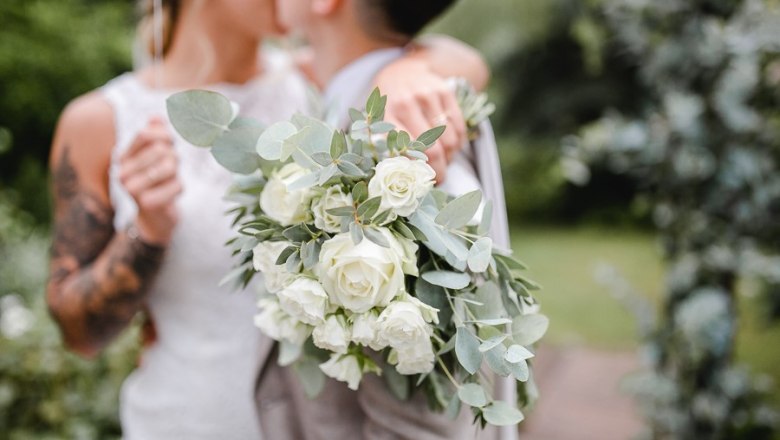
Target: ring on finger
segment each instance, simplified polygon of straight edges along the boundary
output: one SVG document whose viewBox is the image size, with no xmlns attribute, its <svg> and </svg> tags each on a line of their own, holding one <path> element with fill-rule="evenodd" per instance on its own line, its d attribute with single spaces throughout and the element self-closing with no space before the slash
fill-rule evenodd
<svg viewBox="0 0 780 440">
<path fill-rule="evenodd" d="M 150 167 L 146 169 L 145 173 L 149 183 L 155 183 L 157 180 L 159 176 L 157 169 L 153 167 Z"/>
<path fill-rule="evenodd" d="M 446 113 L 442 113 L 432 119 L 432 123 L 437 126 L 446 125 L 446 124 L 449 119 L 449 117 Z"/>
</svg>

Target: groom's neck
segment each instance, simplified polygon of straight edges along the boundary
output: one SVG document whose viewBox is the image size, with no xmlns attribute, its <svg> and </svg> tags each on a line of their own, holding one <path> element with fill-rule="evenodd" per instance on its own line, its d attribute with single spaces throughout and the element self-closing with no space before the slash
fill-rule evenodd
<svg viewBox="0 0 780 440">
<path fill-rule="evenodd" d="M 334 19 L 321 24 L 317 29 L 313 29 L 309 36 L 311 47 L 314 53 L 313 69 L 319 83 L 327 85 L 338 72 L 352 62 L 373 51 L 398 46 L 395 42 L 384 41 L 373 38 L 366 34 L 355 20 L 340 20 Z"/>
</svg>

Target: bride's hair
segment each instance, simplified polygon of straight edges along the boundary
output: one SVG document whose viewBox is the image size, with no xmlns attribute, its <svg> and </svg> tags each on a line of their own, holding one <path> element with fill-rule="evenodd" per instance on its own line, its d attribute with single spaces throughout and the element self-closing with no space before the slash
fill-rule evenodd
<svg viewBox="0 0 780 440">
<path fill-rule="evenodd" d="M 154 0 L 140 0 L 139 4 L 141 15 L 137 29 L 138 43 L 147 56 L 153 59 L 164 57 L 170 48 L 172 41 L 176 25 L 181 11 L 181 0 L 161 0 L 163 20 L 162 32 L 162 54 L 155 53 L 158 50 L 154 40 L 155 23 L 154 10 Z"/>
<path fill-rule="evenodd" d="M 138 69 L 150 65 L 157 59 L 161 59 L 168 55 L 172 45 L 175 32 L 186 2 L 189 1 L 193 4 L 187 5 L 189 9 L 202 7 L 206 0 L 161 0 L 162 9 L 160 12 L 162 16 L 162 53 L 158 53 L 158 46 L 155 40 L 155 10 L 154 6 L 155 0 L 139 0 L 140 18 L 137 28 L 133 54 L 134 67 Z M 215 50 L 209 38 L 204 35 L 196 41 L 201 47 L 201 58 L 200 69 L 196 72 L 192 72 L 193 78 L 205 77 L 208 72 L 215 62 Z"/>
</svg>

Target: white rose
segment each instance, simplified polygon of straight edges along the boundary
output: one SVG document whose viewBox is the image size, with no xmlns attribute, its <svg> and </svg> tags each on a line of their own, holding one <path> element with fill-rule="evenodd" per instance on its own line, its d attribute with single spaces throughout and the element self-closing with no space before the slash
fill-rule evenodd
<svg viewBox="0 0 780 440">
<path fill-rule="evenodd" d="M 324 317 L 328 302 L 328 296 L 320 284 L 316 281 L 312 279 L 304 277 L 298 277 L 278 294 L 280 307 L 291 316 L 307 324 L 313 325 L 317 325 L 324 322 Z"/>
<path fill-rule="evenodd" d="M 378 306 L 385 306 L 404 290 L 403 255 L 397 251 L 400 244 L 393 243 L 396 239 L 388 230 L 380 229 L 391 244 L 391 249 L 380 246 L 365 238 L 356 247 L 349 234 L 344 233 L 336 235 L 322 245 L 318 267 L 318 275 L 332 302 L 356 313 L 362 313 Z"/>
<path fill-rule="evenodd" d="M 377 325 L 378 315 L 373 310 L 365 313 L 354 315 L 353 320 L 351 341 L 366 346 L 378 351 L 384 348 L 384 345 L 379 344 L 377 337 Z"/>
<path fill-rule="evenodd" d="M 396 301 L 389 305 L 380 315 L 377 322 L 377 330 L 379 343 L 388 345 L 396 349 L 409 349 L 421 346 L 431 346 L 430 338 L 433 332 L 432 327 L 426 322 L 420 309 L 415 303 L 404 301 Z"/>
<path fill-rule="evenodd" d="M 343 382 L 347 382 L 349 388 L 353 390 L 357 390 L 363 374 L 362 373 L 357 357 L 353 355 L 347 355 L 333 354 L 328 361 L 320 365 L 320 369 L 328 376 L 332 378 Z"/>
<path fill-rule="evenodd" d="M 377 164 L 375 176 L 369 181 L 368 189 L 370 198 L 381 196 L 380 212 L 390 208 L 398 216 L 409 216 L 418 208 L 421 199 L 430 191 L 434 184 L 435 172 L 425 161 L 409 159 L 403 156 L 399 156 L 383 160 Z"/>
<path fill-rule="evenodd" d="M 285 226 L 289 226 L 309 220 L 308 205 L 313 195 L 311 189 L 304 189 L 293 191 L 288 191 L 287 186 L 310 172 L 293 162 L 272 173 L 261 194 L 260 205 L 267 216 Z"/>
<path fill-rule="evenodd" d="M 315 198 L 312 204 L 311 209 L 314 216 L 314 222 L 316 227 L 324 231 L 331 233 L 338 233 L 341 229 L 341 217 L 334 216 L 328 213 L 327 210 L 353 205 L 353 200 L 351 194 L 344 194 L 338 184 L 330 187 L 323 193 L 321 197 Z"/>
<path fill-rule="evenodd" d="M 345 354 L 349 345 L 350 339 L 350 331 L 347 326 L 345 318 L 339 315 L 330 315 L 326 320 L 315 328 L 312 335 L 314 345 L 320 348 L 341 354 Z"/>
<path fill-rule="evenodd" d="M 265 285 L 269 293 L 276 293 L 280 291 L 294 279 L 294 275 L 288 272 L 284 265 L 276 265 L 277 260 L 282 251 L 291 244 L 285 241 L 264 241 L 257 245 L 253 250 L 253 265 L 256 270 L 262 273 Z"/>
<path fill-rule="evenodd" d="M 275 340 L 284 340 L 296 345 L 302 345 L 312 332 L 311 327 L 292 317 L 282 310 L 278 302 L 275 299 L 267 298 L 259 300 L 258 305 L 260 311 L 255 317 L 255 325 L 265 334 Z"/>
<path fill-rule="evenodd" d="M 423 374 L 430 372 L 434 368 L 435 356 L 430 339 L 427 339 L 427 343 L 422 341 L 410 347 L 397 350 L 397 363 L 396 368 L 399 373 L 404 375 Z"/>
</svg>

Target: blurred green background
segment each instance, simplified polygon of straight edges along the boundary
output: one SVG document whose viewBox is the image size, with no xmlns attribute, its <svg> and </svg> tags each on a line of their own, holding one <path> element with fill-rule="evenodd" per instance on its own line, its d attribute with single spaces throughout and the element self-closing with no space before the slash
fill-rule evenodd
<svg viewBox="0 0 780 440">
<path fill-rule="evenodd" d="M 636 112 L 642 90 L 636 82 L 635 70 L 617 50 L 611 49 L 603 30 L 584 13 L 597 2 L 572 0 L 463 0 L 431 30 L 456 36 L 481 50 L 494 72 L 489 92 L 497 107 L 495 118 L 516 252 L 531 268 L 530 276 L 542 284 L 541 302 L 552 323 L 545 343 L 556 346 L 580 345 L 607 350 L 636 350 L 636 320 L 595 276 L 599 267 L 613 266 L 652 302 L 660 297 L 664 282 L 663 268 L 649 221 L 649 208 L 634 197 L 636 188 L 630 179 L 596 167 L 590 184 L 582 188 L 566 181 L 559 165 L 561 139 L 600 117 L 608 109 Z M 137 339 L 133 329 L 96 361 L 84 361 L 64 352 L 43 303 L 50 215 L 48 193 L 47 162 L 53 127 L 65 103 L 131 68 L 131 47 L 135 17 L 134 1 L 124 0 L 6 0 L 0 2 L 0 354 L 0 439 L 118 438 L 116 403 L 119 384 L 134 365 Z M 759 372 L 780 379 L 780 326 L 767 320 L 766 305 L 749 281 L 741 287 L 738 357 Z"/>
</svg>

